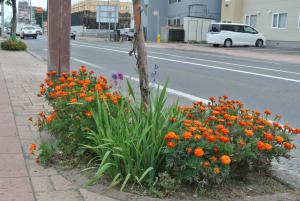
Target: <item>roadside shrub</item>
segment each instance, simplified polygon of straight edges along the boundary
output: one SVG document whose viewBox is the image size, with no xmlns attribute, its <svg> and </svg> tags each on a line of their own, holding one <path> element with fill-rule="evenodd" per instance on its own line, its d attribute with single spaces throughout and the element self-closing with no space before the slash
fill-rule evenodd
<svg viewBox="0 0 300 201">
<path fill-rule="evenodd" d="M 23 51 L 27 49 L 27 47 L 25 43 L 19 40 L 14 37 L 10 37 L 10 38 L 6 40 L 1 43 L 1 47 L 3 50 L 16 51 Z"/>
<path fill-rule="evenodd" d="M 281 117 L 277 114 L 273 122 L 269 121 L 271 113 L 269 110 L 265 110 L 264 115 L 257 111 L 252 111 L 244 108 L 242 102 L 233 100 L 228 100 L 226 96 L 222 96 L 217 103 L 214 98 L 210 97 L 211 103 L 205 106 L 202 102 L 195 103 L 192 107 L 180 107 L 179 109 L 185 114 L 186 118 L 182 121 L 177 129 L 171 130 L 164 137 L 165 142 L 166 168 L 170 173 L 180 181 L 189 182 L 194 182 L 201 186 L 213 183 L 219 183 L 229 176 L 236 175 L 243 177 L 249 171 L 254 169 L 259 170 L 265 169 L 270 166 L 271 160 L 275 159 L 279 160 L 280 157 L 289 158 L 289 151 L 296 147 L 291 142 L 291 134 L 300 134 L 300 129 L 294 129 L 287 125 L 282 126 L 278 122 Z"/>
<path fill-rule="evenodd" d="M 97 109 L 92 111 L 97 127 L 96 131 L 92 131 L 88 134 L 91 143 L 84 146 L 94 151 L 97 155 L 97 160 L 100 164 L 94 178 L 91 182 L 94 182 L 101 178 L 104 174 L 109 176 L 112 180 L 112 186 L 121 184 L 121 191 L 125 188 L 127 183 L 134 183 L 150 185 L 154 183 L 159 172 L 164 170 L 164 157 L 162 150 L 164 143 L 162 140 L 164 133 L 171 129 L 176 129 L 176 123 L 169 122 L 169 117 L 173 117 L 180 118 L 180 114 L 176 106 L 166 106 L 166 86 L 161 92 L 157 91 L 155 96 L 152 97 L 147 111 L 144 110 L 143 105 L 138 102 L 134 97 L 131 86 L 128 85 L 133 98 L 130 102 L 128 99 L 123 99 L 118 111 L 115 115 L 111 115 L 111 112 L 105 101 L 98 101 Z"/>
<path fill-rule="evenodd" d="M 272 114 L 269 110 L 265 110 L 263 115 L 258 111 L 247 110 L 240 101 L 230 100 L 226 96 L 220 97 L 217 102 L 212 96 L 209 105 L 199 101 L 192 106 L 167 105 L 166 89 L 167 83 L 162 90 L 152 91 L 148 109 L 145 110 L 140 100 L 136 99 L 131 85 L 127 81 L 128 89 L 128 96 L 122 96 L 117 80 L 124 78 L 122 74 L 113 74 L 113 84 L 109 84 L 107 78 L 102 76 L 96 77 L 93 71 L 87 72 L 86 68 L 82 66 L 78 71 L 72 71 L 71 74 L 63 73 L 59 75 L 55 71 L 48 73 L 44 83 L 40 85 L 40 91 L 39 96 L 44 97 L 50 107 L 50 110 L 41 112 L 36 123 L 40 131 L 46 131 L 55 136 L 56 140 L 55 144 L 43 144 L 39 149 L 39 163 L 46 165 L 58 158 L 69 159 L 78 158 L 82 161 L 90 160 L 85 171 L 94 170 L 95 174 L 90 184 L 95 183 L 105 175 L 112 180 L 110 187 L 119 185 L 122 191 L 128 184 L 146 185 L 156 195 L 170 194 L 176 191 L 182 183 L 196 183 L 200 188 L 209 184 L 217 184 L 229 177 L 237 176 L 242 177 L 250 171 L 255 170 L 267 170 L 273 159 L 279 160 L 281 156 L 289 159 L 289 152 L 296 147 L 292 142 L 292 134 L 300 134 L 300 129 L 294 129 L 287 125 L 279 124 L 280 116 L 276 115 L 273 122 L 269 120 Z M 33 155 L 37 145 L 33 144 L 29 150 Z"/>
<path fill-rule="evenodd" d="M 39 113 L 37 124 L 40 130 L 44 130 L 55 136 L 60 146 L 58 146 L 65 155 L 80 157 L 85 151 L 81 148 L 81 144 L 85 144 L 87 142 L 86 133 L 88 129 L 95 129 L 95 123 L 93 120 L 90 108 L 93 108 L 96 104 L 96 100 L 107 100 L 106 102 L 111 109 L 112 112 L 117 110 L 118 101 L 121 99 L 121 95 L 116 93 L 112 93 L 105 77 L 101 76 L 99 78 L 93 75 L 92 71 L 88 73 L 85 67 L 81 67 L 79 71 L 72 71 L 71 75 L 63 72 L 59 77 L 55 71 L 48 73 L 44 83 L 40 85 L 40 91 L 39 95 L 45 98 L 52 109 L 52 111 Z"/>
</svg>

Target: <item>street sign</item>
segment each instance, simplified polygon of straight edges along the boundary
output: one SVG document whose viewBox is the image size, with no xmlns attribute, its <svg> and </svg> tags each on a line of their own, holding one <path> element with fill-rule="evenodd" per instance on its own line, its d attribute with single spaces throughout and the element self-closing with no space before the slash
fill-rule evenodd
<svg viewBox="0 0 300 201">
<path fill-rule="evenodd" d="M 116 23 L 118 22 L 119 14 L 119 10 L 118 6 L 110 6 L 106 5 L 104 6 L 97 6 L 96 13 L 96 22 L 101 23 Z"/>
</svg>

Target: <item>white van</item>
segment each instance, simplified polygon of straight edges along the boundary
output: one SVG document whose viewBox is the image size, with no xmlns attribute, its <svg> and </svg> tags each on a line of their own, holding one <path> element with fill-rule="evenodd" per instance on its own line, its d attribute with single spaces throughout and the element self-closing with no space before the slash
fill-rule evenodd
<svg viewBox="0 0 300 201">
<path fill-rule="evenodd" d="M 224 45 L 224 47 L 230 47 L 234 45 L 242 46 L 247 45 L 245 46 L 250 46 L 263 47 L 265 44 L 265 38 L 263 35 L 253 28 L 247 25 L 242 24 L 226 23 L 212 23 L 210 26 L 209 31 L 207 35 L 207 41 L 209 44 L 213 44 L 214 47 L 218 47 L 220 45 Z"/>
</svg>

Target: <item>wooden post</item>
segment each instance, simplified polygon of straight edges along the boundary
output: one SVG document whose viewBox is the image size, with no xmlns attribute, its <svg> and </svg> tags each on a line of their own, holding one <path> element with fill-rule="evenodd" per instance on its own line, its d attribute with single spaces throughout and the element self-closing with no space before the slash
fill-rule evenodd
<svg viewBox="0 0 300 201">
<path fill-rule="evenodd" d="M 133 0 L 134 19 L 135 35 L 134 41 L 134 45 L 137 49 L 137 65 L 139 76 L 139 81 L 141 96 L 145 111 L 148 107 L 149 99 L 149 89 L 148 70 L 147 55 L 145 46 L 144 33 L 143 27 L 141 21 L 141 12 L 139 2 L 139 0 Z"/>
<path fill-rule="evenodd" d="M 48 72 L 54 70 L 58 72 L 59 74 L 63 72 L 70 72 L 70 39 L 71 17 L 71 0 L 48 0 Z"/>
</svg>

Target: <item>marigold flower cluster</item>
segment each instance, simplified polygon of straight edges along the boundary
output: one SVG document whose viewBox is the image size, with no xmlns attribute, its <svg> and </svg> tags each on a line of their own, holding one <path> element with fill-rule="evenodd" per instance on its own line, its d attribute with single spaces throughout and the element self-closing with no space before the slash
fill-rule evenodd
<svg viewBox="0 0 300 201">
<path fill-rule="evenodd" d="M 276 115 L 274 121 L 269 121 L 272 114 L 271 110 L 265 110 L 263 115 L 258 111 L 253 111 L 246 109 L 241 101 L 233 100 L 228 100 L 228 96 L 219 97 L 218 103 L 214 97 L 210 98 L 211 103 L 207 104 L 200 102 L 193 103 L 193 106 L 182 106 L 178 108 L 184 114 L 185 118 L 180 122 L 177 130 L 173 130 L 167 133 L 164 139 L 166 144 L 166 148 L 165 153 L 167 157 L 167 166 L 175 170 L 179 170 L 178 175 L 195 173 L 201 178 L 218 177 L 224 177 L 229 174 L 231 165 L 240 163 L 241 161 L 262 160 L 266 159 L 271 160 L 276 158 L 289 156 L 289 151 L 296 147 L 291 141 L 291 135 L 295 135 L 300 134 L 300 129 L 293 128 L 286 124 L 282 125 L 278 122 L 282 116 Z M 176 119 L 170 117 L 170 123 L 177 123 Z"/>
<path fill-rule="evenodd" d="M 77 108 L 87 108 L 98 98 L 101 100 L 106 100 L 112 102 L 115 106 L 121 98 L 121 94 L 114 92 L 113 94 L 111 91 L 111 86 L 108 86 L 108 81 L 104 76 L 96 77 L 93 71 L 87 72 L 87 68 L 82 65 L 78 71 L 73 70 L 70 74 L 66 73 L 62 73 L 60 75 L 55 71 L 48 73 L 44 83 L 40 85 L 40 92 L 37 96 L 42 96 L 46 98 L 55 111 L 47 115 L 43 113 L 39 115 L 38 123 L 41 127 L 43 121 L 44 122 L 49 125 L 57 116 L 63 108 L 59 107 L 64 107 L 68 105 L 76 105 Z M 77 114 L 80 119 L 83 116 L 90 118 L 92 117 L 92 113 L 87 109 L 84 111 L 80 109 L 82 114 Z"/>
</svg>

